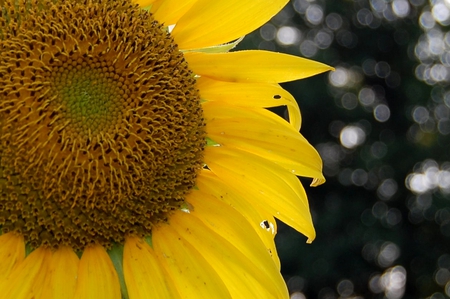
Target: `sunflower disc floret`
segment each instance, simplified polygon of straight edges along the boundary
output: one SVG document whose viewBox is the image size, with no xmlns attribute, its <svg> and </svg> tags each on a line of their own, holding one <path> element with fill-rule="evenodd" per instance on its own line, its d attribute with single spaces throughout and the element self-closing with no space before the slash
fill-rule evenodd
<svg viewBox="0 0 450 299">
<path fill-rule="evenodd" d="M 194 186 L 197 175 L 203 164 L 203 149 L 205 145 L 205 133 L 202 111 L 194 76 L 176 45 L 165 29 L 147 12 L 129 1 L 102 0 L 92 1 L 8 0 L 2 2 L 0 25 L 0 222 L 3 234 L 12 231 L 22 234 L 31 247 L 67 245 L 74 249 L 82 250 L 88 244 L 96 243 L 109 248 L 113 242 L 123 243 L 126 235 L 141 237 L 149 235 L 156 224 L 167 220 L 168 215 L 182 206 L 186 195 Z"/>
</svg>

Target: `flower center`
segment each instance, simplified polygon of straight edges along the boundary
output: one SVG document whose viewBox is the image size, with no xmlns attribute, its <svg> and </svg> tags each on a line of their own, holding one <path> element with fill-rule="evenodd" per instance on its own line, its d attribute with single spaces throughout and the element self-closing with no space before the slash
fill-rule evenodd
<svg viewBox="0 0 450 299">
<path fill-rule="evenodd" d="M 0 16 L 0 223 L 3 233 L 15 231 L 23 235 L 31 247 L 68 245 L 79 250 L 92 243 L 98 243 L 109 248 L 114 242 L 123 242 L 126 235 L 148 236 L 154 226 L 168 218 L 171 212 L 181 207 L 187 194 L 194 187 L 197 174 L 203 164 L 203 149 L 205 145 L 205 131 L 202 111 L 194 76 L 174 42 L 162 26 L 157 23 L 150 14 L 127 0 L 65 1 L 41 0 L 20 1 L 6 0 Z"/>
</svg>

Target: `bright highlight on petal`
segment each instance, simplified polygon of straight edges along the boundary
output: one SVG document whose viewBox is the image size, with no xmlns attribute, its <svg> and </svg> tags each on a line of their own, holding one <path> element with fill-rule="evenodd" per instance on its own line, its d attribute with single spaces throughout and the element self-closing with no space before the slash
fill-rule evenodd
<svg viewBox="0 0 450 299">
<path fill-rule="evenodd" d="M 226 43 L 245 35 L 256 29 L 265 23 L 285 6 L 288 0 L 233 0 L 221 1 L 199 0 L 178 22 L 172 33 L 173 37 L 182 50 L 195 49 Z"/>
<path fill-rule="evenodd" d="M 220 179 L 209 170 L 205 170 L 199 175 L 198 182 L 198 187 L 200 191 L 208 194 L 218 200 L 225 202 L 241 214 L 253 228 L 261 240 L 263 242 L 267 252 L 276 266 L 279 271 L 280 269 L 280 263 L 275 246 L 274 238 L 277 231 L 276 222 L 272 215 L 261 209 L 257 209 L 249 202 L 245 198 L 241 197 L 231 189 Z"/>
<path fill-rule="evenodd" d="M 259 50 L 249 50 L 226 53 L 213 53 L 189 52 L 185 53 L 185 57 L 191 68 L 196 74 L 218 80 L 233 82 L 255 82 L 278 83 L 302 79 L 333 69 L 327 65 L 311 60 L 286 54 Z"/>
<path fill-rule="evenodd" d="M 242 194 L 249 201 L 254 205 L 270 213 L 279 219 L 308 237 L 307 243 L 313 242 L 315 236 L 315 231 L 313 225 L 305 192 L 301 184 L 296 176 L 277 165 L 263 158 L 241 151 L 224 147 L 207 147 L 205 151 L 205 161 L 209 168 L 223 181 L 237 192 Z"/>
<path fill-rule="evenodd" d="M 204 257 L 204 253 L 198 251 L 191 245 L 183 240 L 183 235 L 174 230 L 172 226 L 169 224 L 156 228 L 152 237 L 155 252 L 159 262 L 168 275 L 168 279 L 171 279 L 179 294 L 184 298 L 204 298 L 231 299 L 230 293 L 222 280 L 210 264 Z M 187 228 L 183 234 L 189 233 L 189 228 Z"/>
<path fill-rule="evenodd" d="M 201 91 L 202 98 L 211 101 L 219 101 L 226 104 L 235 106 L 264 108 L 282 106 L 288 107 L 289 121 L 298 132 L 301 125 L 301 116 L 298 104 L 291 94 L 282 88 L 277 84 L 255 83 L 236 83 L 214 80 L 206 77 L 202 77 L 197 80 L 198 86 Z"/>
<path fill-rule="evenodd" d="M 121 299 L 121 296 L 119 280 L 115 269 L 105 249 L 99 245 L 93 245 L 86 248 L 84 251 L 79 264 L 78 275 L 78 279 L 74 299 Z"/>
<path fill-rule="evenodd" d="M 268 273 L 276 273 L 277 269 L 269 256 L 265 251 L 257 235 L 244 219 L 234 210 L 226 205 L 216 201 L 209 202 L 208 208 L 201 201 L 210 199 L 194 192 L 191 198 L 194 210 L 190 214 L 176 213 L 171 220 L 171 225 L 183 239 L 190 243 L 199 252 L 206 258 L 225 284 L 230 292 L 232 298 L 283 298 L 288 295 L 286 287 L 281 275 L 268 275 Z M 202 210 L 195 209 L 196 206 L 201 207 Z M 227 221 L 231 218 L 236 221 Z"/>
<path fill-rule="evenodd" d="M 207 129 L 209 137 L 217 143 L 226 147 L 241 149 L 255 154 L 261 157 L 280 165 L 293 174 L 300 176 L 315 178 L 323 182 L 325 181 L 322 172 L 322 160 L 317 152 L 302 135 L 301 135 L 293 128 L 287 125 L 285 121 L 272 113 L 262 109 L 248 109 L 233 107 L 216 102 L 211 102 L 203 105 L 205 117 L 208 121 Z"/>
</svg>

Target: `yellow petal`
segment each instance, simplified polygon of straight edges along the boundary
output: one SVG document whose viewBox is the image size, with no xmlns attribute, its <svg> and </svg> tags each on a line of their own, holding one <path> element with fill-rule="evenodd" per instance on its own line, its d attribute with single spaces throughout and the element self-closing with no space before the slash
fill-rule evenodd
<svg viewBox="0 0 450 299">
<path fill-rule="evenodd" d="M 261 26 L 284 7 L 288 0 L 233 0 L 221 1 L 199 0 L 178 22 L 172 33 L 175 40 L 181 49 L 190 49 L 201 48 L 226 43 L 249 33 Z"/>
<path fill-rule="evenodd" d="M 199 252 L 181 238 L 181 235 L 172 228 L 170 224 L 163 224 L 153 230 L 152 237 L 152 243 L 158 260 L 173 283 L 182 298 L 215 298 L 219 299 L 226 298 L 231 298 L 230 294 L 222 280 L 204 257 L 202 252 Z"/>
<path fill-rule="evenodd" d="M 322 161 L 318 153 L 309 143 L 306 139 L 291 126 L 287 126 L 285 121 L 273 113 L 263 109 L 239 108 L 217 102 L 210 102 L 203 105 L 204 114 L 207 121 L 207 127 L 208 137 L 223 147 L 236 148 L 247 151 L 274 162 L 296 175 L 314 178 L 319 182 L 325 182 L 322 172 Z"/>
<path fill-rule="evenodd" d="M 134 237 L 128 237 L 125 242 L 123 256 L 124 275 L 127 288 L 130 299 L 153 298 L 164 298 L 168 299 L 173 298 L 180 298 L 178 294 L 173 294 L 173 290 L 166 279 L 165 276 L 157 259 L 153 249 L 142 239 Z"/>
<path fill-rule="evenodd" d="M 209 189 L 194 190 L 186 199 L 193 207 L 191 214 L 201 220 L 204 224 L 230 242 L 240 251 L 246 256 L 251 257 L 258 262 L 260 269 L 268 271 L 273 268 L 273 263 L 261 240 L 249 223 L 243 216 L 234 209 L 222 201 L 217 199 L 214 195 L 208 192 Z M 264 262 L 269 263 L 264 265 Z"/>
<path fill-rule="evenodd" d="M 121 299 L 121 294 L 118 276 L 114 267 L 105 249 L 99 245 L 92 245 L 85 248 L 79 264 L 78 275 L 78 280 L 74 298 L 79 299 Z"/>
<path fill-rule="evenodd" d="M 197 86 L 200 91 L 202 98 L 211 101 L 218 101 L 236 106 L 247 107 L 266 107 L 287 106 L 289 115 L 289 121 L 297 131 L 300 129 L 301 123 L 301 116 L 299 107 L 296 100 L 292 95 L 277 84 L 257 83 L 235 83 L 215 80 L 205 77 L 200 77 L 197 81 Z"/>
<path fill-rule="evenodd" d="M 176 0 L 161 0 L 155 2 L 151 10 L 156 20 L 161 23 L 167 25 L 171 25 L 177 23 L 180 18 L 192 7 L 197 0 L 182 0 L 184 1 Z"/>
<path fill-rule="evenodd" d="M 296 176 L 270 161 L 249 153 L 235 149 L 229 149 L 225 147 L 207 147 L 205 150 L 205 162 L 212 171 L 226 184 L 232 187 L 235 191 L 243 196 L 246 200 L 270 213 L 288 225 L 292 227 L 308 237 L 308 242 L 312 242 L 315 237 L 315 231 L 313 225 L 306 194 L 301 184 Z"/>
<path fill-rule="evenodd" d="M 277 229 L 277 225 L 272 215 L 261 209 L 257 210 L 253 205 L 237 194 L 220 180 L 218 177 L 208 170 L 202 170 L 197 179 L 196 183 L 199 190 L 209 194 L 219 200 L 221 200 L 228 204 L 239 212 L 244 217 L 245 217 L 256 232 L 264 244 L 268 254 L 272 259 L 278 270 L 280 269 L 280 263 L 276 249 L 274 239 Z"/>
<path fill-rule="evenodd" d="M 23 236 L 10 232 L 0 236 L 0 273 L 0 281 L 5 278 L 9 276 L 12 271 L 17 268 L 20 263 L 24 260 L 25 256 L 25 246 Z"/>
<path fill-rule="evenodd" d="M 232 42 L 224 44 L 212 46 L 199 49 L 189 50 L 182 50 L 183 53 L 191 51 L 199 52 L 212 53 L 224 53 L 229 51 L 237 46 L 244 38 L 245 37 L 242 37 Z"/>
<path fill-rule="evenodd" d="M 241 51 L 225 53 L 212 53 L 188 52 L 184 54 L 190 68 L 195 74 L 223 81 L 238 82 L 258 82 L 277 83 L 291 81 L 305 78 L 327 71 L 332 70 L 332 68 L 324 64 L 311 60 L 295 56 L 285 54 L 259 50 L 250 50 L 246 51 Z"/>
<path fill-rule="evenodd" d="M 217 272 L 229 289 L 232 298 L 289 298 L 285 283 L 280 273 L 266 253 L 263 245 L 254 231 L 242 216 L 227 205 L 216 200 L 208 201 L 209 198 L 199 195 L 197 200 L 193 201 L 194 208 L 190 214 L 179 212 L 171 216 L 170 224 L 184 240 L 188 242 L 200 252 Z M 190 199 L 196 198 L 195 194 Z"/>
<path fill-rule="evenodd" d="M 0 283 L 0 293 L 3 298 L 26 299 L 32 299 L 39 298 L 39 296 L 42 291 L 42 285 L 48 271 L 48 267 L 51 257 L 51 250 L 41 247 L 31 253 L 11 274 L 8 278 Z"/>
<path fill-rule="evenodd" d="M 36 298 L 43 299 L 70 299 L 74 298 L 76 284 L 77 280 L 78 272 L 79 258 L 72 249 L 66 246 L 62 246 L 52 254 L 50 262 L 47 276 L 43 282 L 41 295 Z"/>
</svg>

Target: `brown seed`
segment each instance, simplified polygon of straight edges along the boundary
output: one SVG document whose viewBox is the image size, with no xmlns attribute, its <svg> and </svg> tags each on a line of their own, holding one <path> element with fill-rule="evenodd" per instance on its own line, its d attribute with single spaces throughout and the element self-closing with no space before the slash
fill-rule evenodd
<svg viewBox="0 0 450 299">
<path fill-rule="evenodd" d="M 195 184 L 196 175 L 203 164 L 203 149 L 205 145 L 205 131 L 200 101 L 194 77 L 182 55 L 165 29 L 147 12 L 126 0 L 68 1 L 36 0 L 20 1 L 18 11 L 15 0 L 1 1 L 0 30 L 0 195 L 0 225 L 3 231 L 18 231 L 34 247 L 44 245 L 55 247 L 64 244 L 80 250 L 90 243 L 98 243 L 108 247 L 114 242 L 122 242 L 127 234 L 142 236 L 150 235 L 153 226 L 167 219 L 172 210 L 180 209 L 187 194 Z"/>
</svg>

